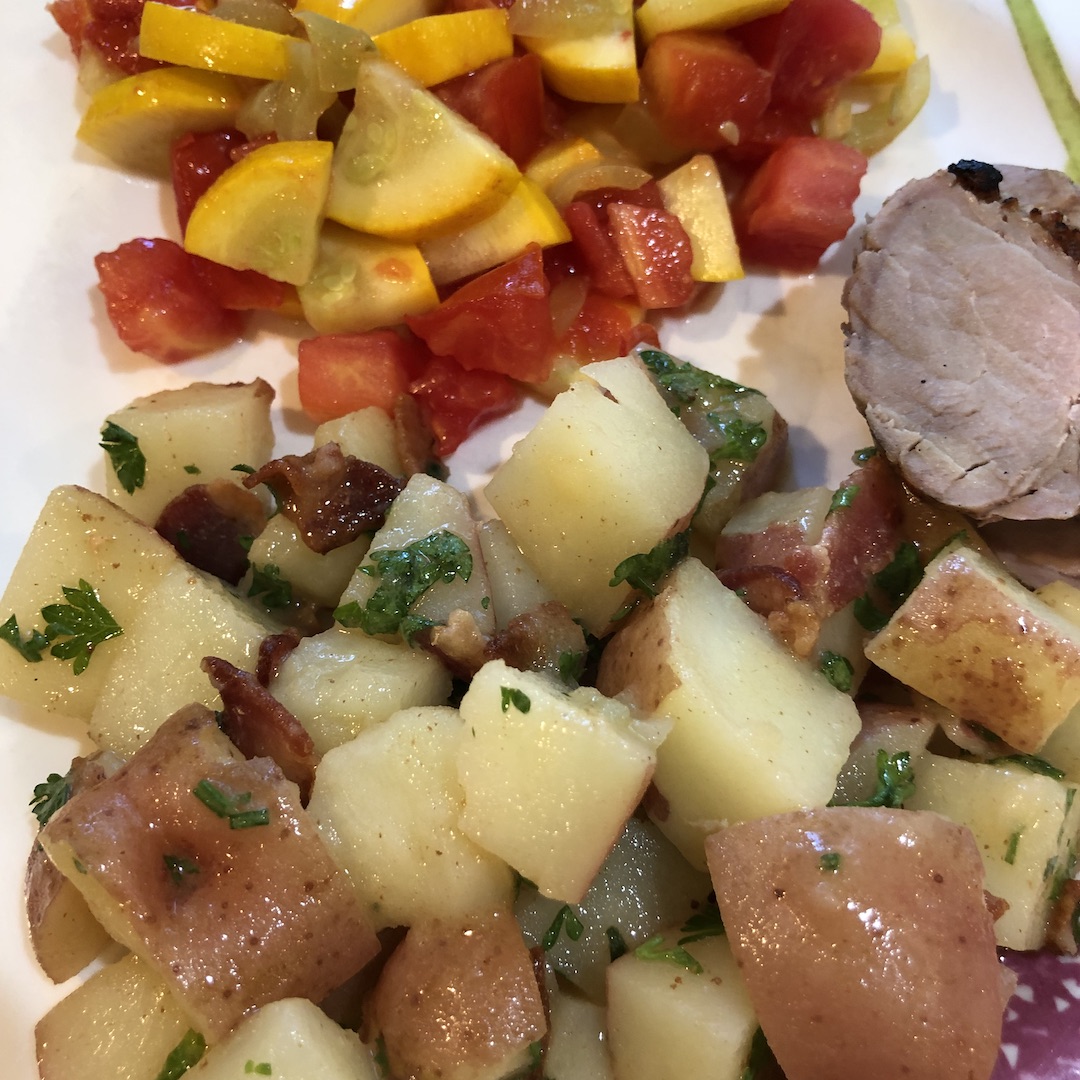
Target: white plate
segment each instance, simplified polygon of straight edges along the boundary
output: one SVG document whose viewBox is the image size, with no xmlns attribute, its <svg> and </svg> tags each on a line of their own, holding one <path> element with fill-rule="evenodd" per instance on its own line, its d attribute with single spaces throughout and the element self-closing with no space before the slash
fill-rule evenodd
<svg viewBox="0 0 1080 1080">
<path fill-rule="evenodd" d="M 137 235 L 175 234 L 169 203 L 158 187 L 113 171 L 74 141 L 81 101 L 67 44 L 44 9 L 44 0 L 25 0 L 8 6 L 0 49 L 0 100 L 4 101 L 0 198 L 0 330 L 5 374 L 0 400 L 0 582 L 6 579 L 47 492 L 59 483 L 78 482 L 100 487 L 103 478 L 97 436 L 104 415 L 139 394 L 200 379 L 234 380 L 263 375 L 279 387 L 280 429 L 290 450 L 307 430 L 297 410 L 293 342 L 265 331 L 252 343 L 169 369 L 130 353 L 113 337 L 96 289 L 93 256 Z M 813 278 L 755 277 L 729 287 L 689 318 L 664 323 L 660 341 L 671 352 L 765 390 L 790 422 L 797 483 L 836 482 L 847 472 L 850 453 L 869 440 L 843 388 L 839 296 L 851 249 L 842 244 Z M 929 54 L 933 72 L 932 98 L 911 129 L 872 162 L 856 212 L 872 213 L 899 184 L 965 157 L 1062 169 L 1066 158 L 1029 72 L 1002 0 L 900 0 L 921 51 Z M 79 743 L 75 727 L 0 701 L 0 945 L 4 961 L 0 984 L 0 1042 L 6 1056 L 0 1071 L 7 1080 L 34 1080 L 33 1024 L 65 990 L 51 986 L 36 969 L 26 940 L 21 895 L 23 867 L 36 825 L 26 808 L 33 786 L 50 771 L 63 771 Z M 477 484 L 522 424 L 515 420 L 470 441 L 455 462 L 456 483 Z M 1080 28 L 1074 0 L 1038 0 L 1075 85 L 1080 86 Z"/>
</svg>

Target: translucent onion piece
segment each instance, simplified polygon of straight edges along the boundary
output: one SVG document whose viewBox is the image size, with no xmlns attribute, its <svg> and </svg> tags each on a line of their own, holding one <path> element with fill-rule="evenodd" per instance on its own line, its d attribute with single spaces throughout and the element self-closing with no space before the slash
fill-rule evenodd
<svg viewBox="0 0 1080 1080">
<path fill-rule="evenodd" d="M 572 201 L 579 193 L 602 188 L 621 188 L 629 190 L 636 189 L 653 178 L 651 173 L 639 166 L 618 162 L 601 160 L 585 162 L 569 170 L 552 184 L 548 192 L 550 200 L 561 210 Z"/>
<path fill-rule="evenodd" d="M 517 0 L 509 10 L 509 28 L 513 34 L 542 38 L 575 38 L 612 32 L 630 26 L 631 0 Z"/>
<path fill-rule="evenodd" d="M 553 286 L 550 293 L 551 320 L 554 333 L 557 339 L 570 327 L 583 307 L 588 290 L 588 280 L 584 276 L 572 275 Z"/>
<path fill-rule="evenodd" d="M 211 13 L 216 17 L 245 25 L 289 35 L 297 33 L 297 24 L 287 3 L 283 0 L 219 0 Z"/>
<path fill-rule="evenodd" d="M 289 70 L 285 79 L 267 84 L 254 94 L 237 117 L 237 125 L 250 139 L 274 132 L 280 140 L 316 139 L 318 123 L 321 117 L 337 100 L 336 92 L 321 89 L 316 80 L 313 51 L 309 42 L 297 41 L 289 44 Z"/>
<path fill-rule="evenodd" d="M 296 17 L 304 26 L 313 51 L 316 80 L 320 89 L 335 92 L 349 90 L 355 88 L 358 66 L 363 55 L 374 51 L 375 47 L 370 37 L 362 31 L 315 12 L 300 12 Z"/>
</svg>

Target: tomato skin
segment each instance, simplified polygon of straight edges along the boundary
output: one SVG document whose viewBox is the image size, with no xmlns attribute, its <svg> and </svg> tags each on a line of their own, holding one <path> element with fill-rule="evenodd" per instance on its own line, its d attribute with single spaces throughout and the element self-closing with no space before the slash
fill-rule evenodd
<svg viewBox="0 0 1080 1080">
<path fill-rule="evenodd" d="M 498 60 L 470 73 L 448 81 L 433 88 L 437 96 L 487 135 L 522 169 L 548 139 L 546 128 L 547 103 L 539 57 L 532 53 Z"/>
<path fill-rule="evenodd" d="M 607 207 L 609 228 L 623 262 L 630 274 L 639 303 L 647 309 L 677 308 L 690 300 L 697 288 L 691 274 L 693 255 L 688 235 L 676 216 L 665 210 L 639 206 L 628 202 L 613 202 Z"/>
<path fill-rule="evenodd" d="M 623 263 L 617 247 L 606 226 L 606 214 L 602 219 L 601 212 L 595 206 L 583 200 L 574 200 L 563 209 L 563 216 L 579 254 L 581 265 L 595 287 L 605 295 L 615 300 L 634 296 L 634 284 L 626 267 Z"/>
<path fill-rule="evenodd" d="M 531 243 L 521 255 L 473 279 L 453 292 L 434 309 L 421 315 L 406 316 L 406 323 L 436 355 L 452 357 L 466 371 L 481 370 L 500 373 L 525 382 L 542 382 L 551 372 L 550 346 L 553 340 L 549 303 L 550 286 L 544 273 L 542 253 L 538 245 Z"/>
<path fill-rule="evenodd" d="M 132 350 L 146 354 L 163 363 L 174 363 L 220 348 L 237 340 L 244 332 L 244 319 L 240 313 L 226 310 L 209 292 L 195 270 L 191 256 L 172 240 L 138 238 L 121 245 L 115 251 L 97 254 L 95 263 L 109 318 L 122 341 Z"/>
<path fill-rule="evenodd" d="M 298 378 L 300 402 L 305 413 L 316 423 L 322 423 L 370 406 L 375 406 L 392 415 L 395 404 L 419 374 L 427 357 L 426 350 L 388 328 L 363 333 L 321 335 L 300 341 L 298 349 Z"/>
<path fill-rule="evenodd" d="M 293 287 L 252 270 L 239 270 L 191 254 L 193 266 L 196 274 L 209 292 L 223 308 L 236 311 L 264 310 L 278 311 L 294 293 Z"/>
<path fill-rule="evenodd" d="M 434 356 L 420 377 L 411 384 L 410 393 L 417 401 L 436 439 L 436 450 L 442 458 L 454 451 L 468 435 L 486 422 L 507 414 L 518 408 L 524 396 L 522 388 L 508 376 L 493 371 L 465 369 L 449 356 Z"/>
<path fill-rule="evenodd" d="M 629 303 L 612 299 L 595 290 L 589 290 L 574 320 L 558 339 L 555 348 L 560 355 L 572 358 L 579 364 L 616 358 L 626 355 L 637 345 L 644 343 L 659 347 L 659 341 L 655 328 L 650 324 L 641 321 L 641 311 Z"/>
<path fill-rule="evenodd" d="M 751 129 L 762 115 L 770 100 L 772 73 L 763 69 L 733 38 L 721 33 L 682 31 L 659 35 L 647 48 L 641 71 L 651 110 L 665 135 L 677 144 L 708 152 L 724 150 L 732 145 L 732 124 L 739 134 Z"/>
<path fill-rule="evenodd" d="M 743 258 L 747 261 L 799 272 L 812 270 L 829 245 L 843 238 L 854 222 L 853 206 L 868 162 L 859 151 L 842 144 L 816 137 L 799 137 L 786 140 L 756 171 L 733 204 L 733 217 Z"/>
<path fill-rule="evenodd" d="M 829 105 L 839 84 L 869 67 L 876 57 L 881 42 L 881 30 L 869 10 L 854 0 L 794 0 L 778 14 L 747 23 L 732 32 L 760 65 L 773 73 L 772 103 L 787 111 L 804 116 L 816 116 Z"/>
</svg>

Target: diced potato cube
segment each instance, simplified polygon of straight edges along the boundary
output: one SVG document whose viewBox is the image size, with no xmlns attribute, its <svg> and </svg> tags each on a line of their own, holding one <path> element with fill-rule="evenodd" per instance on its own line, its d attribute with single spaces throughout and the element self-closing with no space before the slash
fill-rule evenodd
<svg viewBox="0 0 1080 1080">
<path fill-rule="evenodd" d="M 456 767 L 458 747 L 467 732 L 457 710 L 446 707 L 420 707 L 401 711 L 329 752 L 319 765 L 308 811 L 314 817 L 329 848 L 345 870 L 377 929 L 445 917 L 454 917 L 510 903 L 515 885 L 511 868 L 464 836 L 457 821 L 465 799 Z"/>
<path fill-rule="evenodd" d="M 449 485 L 424 474 L 414 474 L 390 507 L 383 526 L 373 537 L 368 554 L 341 597 L 342 605 L 354 602 L 365 606 L 380 585 L 380 578 L 367 572 L 376 553 L 387 550 L 404 550 L 411 544 L 439 532 L 446 531 L 461 539 L 469 548 L 472 558 L 472 571 L 467 580 L 459 573 L 451 581 L 438 581 L 429 588 L 410 609 L 410 613 L 440 624 L 445 624 L 454 610 L 466 611 L 472 616 L 482 634 L 491 634 L 494 628 L 494 617 L 490 609 L 490 589 L 477 536 L 477 527 L 466 496 Z"/>
<path fill-rule="evenodd" d="M 442 705 L 449 697 L 452 685 L 450 676 L 433 654 L 398 643 L 388 643 L 359 632 L 335 628 L 305 639 L 283 661 L 269 688 L 276 699 L 292 712 L 312 737 L 317 753 L 324 754 L 401 709 L 422 705 Z"/>
<path fill-rule="evenodd" d="M 713 888 L 708 874 L 691 866 L 651 821 L 631 817 L 616 845 L 600 869 L 582 901 L 571 912 L 581 926 L 581 934 L 573 938 L 566 927 L 565 905 L 524 887 L 516 904 L 516 913 L 530 947 L 545 945 L 546 960 L 563 976 L 595 1001 L 604 1001 L 606 971 L 611 959 L 611 931 L 615 931 L 623 943 L 632 948 L 667 926 L 684 919 L 701 906 Z M 544 940 L 554 929 L 558 931 L 553 943 Z"/>
<path fill-rule="evenodd" d="M 667 725 L 637 720 L 627 707 L 585 687 L 568 693 L 557 682 L 540 674 L 508 668 L 500 659 L 485 664 L 474 678 L 460 706 L 468 734 L 459 746 L 458 765 L 466 799 L 460 827 L 478 844 L 502 858 L 550 897 L 573 903 L 580 901 L 644 792 L 655 764 L 655 746 Z"/>
<path fill-rule="evenodd" d="M 245 474 L 235 471 L 235 465 L 260 466 L 272 455 L 274 439 L 269 410 L 275 393 L 266 381 L 257 378 L 254 382 L 225 384 L 195 383 L 179 389 L 167 390 L 137 399 L 106 418 L 134 436 L 145 459 L 145 482 L 132 492 L 126 491 L 112 465 L 106 464 L 106 494 L 121 507 L 152 526 L 165 505 L 188 486 L 220 479 L 240 484 Z"/>
<path fill-rule="evenodd" d="M 63 601 L 62 588 L 86 580 L 123 631 L 130 627 L 145 608 L 147 597 L 166 572 L 182 563 L 175 549 L 152 530 L 103 497 L 74 485 L 56 488 L 48 498 L 25 545 L 0 602 L 1 619 L 13 612 L 24 640 L 32 629 L 44 629 L 41 607 Z M 41 663 L 28 663 L 14 648 L 0 647 L 0 693 L 23 703 L 83 719 L 89 718 L 112 661 L 123 648 L 123 634 L 96 645 L 87 668 L 77 677 L 71 664 L 44 653 Z"/>
<path fill-rule="evenodd" d="M 39 1022 L 35 1031 L 40 1075 L 47 1080 L 157 1080 L 168 1056 L 189 1030 L 191 1024 L 160 975 L 134 954 L 130 954 L 102 969 L 60 1001 Z"/>
<path fill-rule="evenodd" d="M 616 567 L 629 556 L 646 553 L 685 526 L 700 500 L 708 468 L 708 455 L 667 407 L 639 360 L 629 358 L 586 365 L 568 390 L 558 395 L 532 431 L 516 444 L 509 458 L 497 468 L 485 495 L 543 581 L 592 633 L 602 633 L 630 593 L 628 584 L 610 585 Z"/>
<path fill-rule="evenodd" d="M 393 420 L 384 410 L 376 406 L 370 406 L 318 425 L 314 435 L 314 447 L 318 448 L 328 442 L 336 442 L 345 455 L 376 464 L 397 477 L 404 473 L 397 446 L 397 438 Z"/>
<path fill-rule="evenodd" d="M 894 677 L 969 721 L 979 722 L 1016 749 L 1035 754 L 1080 700 L 1080 628 L 1028 591 L 991 560 L 966 547 L 947 548 L 927 566 L 923 579 L 886 625 L 867 645 L 866 656 Z"/>
<path fill-rule="evenodd" d="M 945 758 L 926 754 L 916 764 L 915 794 L 905 802 L 905 808 L 931 810 L 971 830 L 983 859 L 987 891 L 1008 902 L 1008 910 L 994 923 L 998 945 L 1014 949 L 1039 949 L 1044 943 L 1051 902 L 1063 879 L 1071 876 L 1080 828 L 1080 800 L 1075 799 L 1076 788 L 1017 765 L 995 765 Z"/>
<path fill-rule="evenodd" d="M 90 719 L 90 735 L 99 746 L 129 758 L 174 711 L 194 701 L 214 708 L 219 705 L 218 694 L 199 665 L 206 655 L 218 656 L 243 669 L 254 670 L 261 640 L 276 629 L 274 624 L 211 577 L 181 562 L 168 572 L 147 595 L 144 606 L 121 639 L 122 648 L 108 673 Z"/>
<path fill-rule="evenodd" d="M 316 1001 L 356 973 L 378 950 L 378 943 L 343 872 L 336 866 L 300 802 L 298 790 L 269 758 L 245 759 L 219 729 L 213 713 L 197 704 L 173 715 L 123 768 L 64 804 L 39 833 L 39 841 L 56 866 L 80 888 L 92 912 L 113 937 L 145 960 L 165 981 L 195 1028 L 211 1042 L 226 1034 L 248 1010 L 282 997 L 306 996 Z"/>
<path fill-rule="evenodd" d="M 355 1033 L 341 1027 L 328 1018 L 314 1003 L 301 998 L 288 998 L 269 1003 L 244 1020 L 223 1040 L 211 1048 L 200 1062 L 186 1074 L 190 1080 L 240 1080 L 248 1076 L 271 1076 L 276 1080 L 379 1080 L 381 1074 L 372 1054 Z"/>
<path fill-rule="evenodd" d="M 614 1080 L 736 1080 L 745 1075 L 751 1044 L 758 1025 L 751 1002 L 726 939 L 717 935 L 683 947 L 703 970 L 694 972 L 668 959 L 646 959 L 632 951 L 611 964 L 608 974 L 608 1030 Z M 655 951 L 671 950 L 682 935 L 676 930 L 664 934 Z"/>
<path fill-rule="evenodd" d="M 274 515 L 251 545 L 249 555 L 252 566 L 264 570 L 268 566 L 276 567 L 282 579 L 288 582 L 295 598 L 303 597 L 327 607 L 335 606 L 367 550 L 370 540 L 366 534 L 349 543 L 324 553 L 315 552 L 304 542 L 295 524 L 283 515 Z"/>
<path fill-rule="evenodd" d="M 596 686 L 610 696 L 627 690 L 640 707 L 674 719 L 674 728 L 659 749 L 653 783 L 661 798 L 646 801 L 652 817 L 692 863 L 704 868 L 704 838 L 725 824 L 828 803 L 860 722 L 854 704 L 808 664 L 799 660 L 772 637 L 764 622 L 697 560 L 688 559 L 675 569 L 660 595 L 611 639 L 603 655 Z"/>
<path fill-rule="evenodd" d="M 603 1006 L 583 998 L 572 992 L 563 992 L 558 988 L 549 996 L 550 1028 L 547 1048 L 543 1058 L 544 1075 L 559 1080 L 613 1080 L 606 1028 L 606 1012 Z"/>
<path fill-rule="evenodd" d="M 490 584 L 493 611 L 497 629 L 503 630 L 513 618 L 553 600 L 553 594 L 540 580 L 510 535 L 504 523 L 495 518 L 482 523 L 478 529 L 478 536 Z"/>
</svg>

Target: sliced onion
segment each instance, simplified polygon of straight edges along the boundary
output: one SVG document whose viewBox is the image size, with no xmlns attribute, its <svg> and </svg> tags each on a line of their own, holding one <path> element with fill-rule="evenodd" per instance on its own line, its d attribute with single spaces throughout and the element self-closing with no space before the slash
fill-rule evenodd
<svg viewBox="0 0 1080 1080">
<path fill-rule="evenodd" d="M 281 141 L 316 139 L 319 119 L 338 98 L 335 92 L 321 89 L 316 79 L 312 46 L 306 41 L 298 40 L 289 44 L 288 72 L 284 79 L 266 84 L 244 106 L 237 118 L 237 126 L 250 138 L 274 132 Z"/>
<path fill-rule="evenodd" d="M 633 190 L 653 179 L 652 174 L 636 165 L 606 160 L 585 162 L 569 170 L 555 181 L 548 191 L 549 198 L 560 211 L 580 193 L 603 188 L 617 188 Z"/>
<path fill-rule="evenodd" d="M 289 35 L 296 34 L 297 24 L 287 3 L 283 0 L 219 0 L 213 10 L 214 16 L 232 22 Z"/>
<path fill-rule="evenodd" d="M 517 0 L 509 10 L 509 28 L 514 35 L 553 39 L 575 38 L 612 32 L 630 25 L 631 0 Z"/>
<path fill-rule="evenodd" d="M 337 92 L 351 89 L 355 87 L 359 63 L 364 54 L 373 52 L 376 48 L 370 37 L 363 31 L 314 12 L 301 12 L 295 17 L 303 24 L 313 51 L 315 76 L 320 89 Z"/>
<path fill-rule="evenodd" d="M 549 300 L 552 326 L 556 338 L 561 337 L 574 321 L 583 307 L 588 291 L 588 279 L 582 275 L 571 275 L 552 287 Z"/>
</svg>

